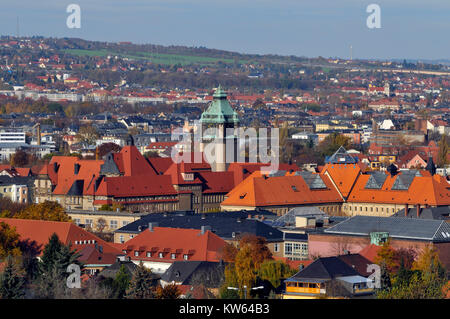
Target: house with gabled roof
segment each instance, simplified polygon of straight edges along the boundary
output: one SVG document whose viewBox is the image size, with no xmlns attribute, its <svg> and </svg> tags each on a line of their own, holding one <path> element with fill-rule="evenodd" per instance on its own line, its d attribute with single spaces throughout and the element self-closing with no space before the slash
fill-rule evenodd
<svg viewBox="0 0 450 319">
<path fill-rule="evenodd" d="M 219 262 L 221 259 L 221 253 L 226 244 L 225 241 L 210 231 L 203 228 L 201 230 L 195 229 L 187 229 L 163 227 L 153 227 L 153 225 L 135 237 L 122 244 L 122 252 L 126 254 L 127 258 L 137 264 L 141 262 L 154 273 L 161 274 L 165 272 L 175 261 L 202 261 Z"/>
<path fill-rule="evenodd" d="M 118 256 L 123 255 L 122 251 L 100 238 L 85 230 L 71 222 L 64 222 L 24 219 L 0 218 L 0 222 L 3 222 L 15 228 L 16 232 L 20 235 L 20 240 L 25 242 L 32 250 L 37 253 L 37 257 L 41 256 L 45 247 L 53 233 L 56 233 L 60 241 L 65 245 L 70 245 L 80 256 L 78 259 L 82 264 L 87 273 L 94 274 L 109 266 L 115 262 Z"/>
<path fill-rule="evenodd" d="M 286 289 L 283 295 L 283 299 L 313 299 L 322 296 L 326 296 L 333 298 L 354 297 L 373 293 L 373 289 L 368 287 L 371 280 L 361 275 L 355 268 L 350 265 L 351 261 L 347 257 L 344 262 L 338 255 L 337 257 L 329 257 L 319 258 L 297 273 L 284 281 Z"/>
</svg>

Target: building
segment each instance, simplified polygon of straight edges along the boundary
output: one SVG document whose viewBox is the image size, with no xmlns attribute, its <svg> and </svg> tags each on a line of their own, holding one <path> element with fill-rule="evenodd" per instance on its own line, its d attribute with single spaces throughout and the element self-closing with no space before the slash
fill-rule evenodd
<svg viewBox="0 0 450 319">
<path fill-rule="evenodd" d="M 340 213 L 343 200 L 327 175 L 314 173 L 306 171 L 299 171 L 293 172 L 279 171 L 267 174 L 262 172 L 255 172 L 230 191 L 221 205 L 223 210 L 244 210 L 265 209 L 280 215 L 284 214 L 294 207 L 309 206 L 317 207 L 328 213 L 332 213 L 336 214 Z"/>
<path fill-rule="evenodd" d="M 185 229 L 162 227 L 151 227 L 142 232 L 137 236 L 125 242 L 122 246 L 123 251 L 130 260 L 137 264 L 141 262 L 154 273 L 158 274 L 162 274 L 176 261 L 202 261 L 219 262 L 222 249 L 226 245 L 225 241 L 208 230 Z"/>
<path fill-rule="evenodd" d="M 285 280 L 286 290 L 283 294 L 283 299 L 314 299 L 322 296 L 326 296 L 330 298 L 354 297 L 371 294 L 373 293 L 373 289 L 368 286 L 371 281 L 359 273 L 355 268 L 348 264 L 340 258 L 341 256 L 331 257 L 319 258 L 293 276 Z"/>
<path fill-rule="evenodd" d="M 26 219 L 22 219 L 0 218 L 0 222 L 3 222 L 15 228 L 22 241 L 29 241 L 38 251 L 38 259 L 42 254 L 45 246 L 54 232 L 64 245 L 69 245 L 81 255 L 78 260 L 83 263 L 83 268 L 86 273 L 91 274 L 96 274 L 104 268 L 113 264 L 116 260 L 118 256 L 122 255 L 122 252 L 103 240 L 70 222 L 62 222 Z"/>
<path fill-rule="evenodd" d="M 236 128 L 240 121 L 238 115 L 233 109 L 228 101 L 226 92 L 219 86 L 216 90 L 213 96 L 213 100 L 205 112 L 202 113 L 200 121 L 202 128 L 202 132 L 205 132 L 207 128 L 215 128 L 216 131 L 215 136 L 211 136 L 203 135 L 201 144 L 200 151 L 203 152 L 207 143 L 211 143 L 211 139 L 214 139 L 215 159 L 214 163 L 210 163 L 213 171 L 217 171 L 222 172 L 226 170 L 230 161 L 227 163 L 226 145 L 228 140 L 232 140 L 231 144 L 232 144 L 235 150 L 234 157 L 238 156 L 236 151 L 237 143 L 236 137 L 234 131 L 232 135 L 227 135 L 227 129 L 232 129 Z M 234 160 L 230 162 L 234 162 L 237 160 Z"/>
<path fill-rule="evenodd" d="M 402 217 L 383 217 L 361 216 L 354 216 L 320 232 L 309 234 L 308 245 L 310 257 L 315 256 L 326 257 L 344 253 L 344 251 L 352 253 L 358 253 L 367 246 L 371 244 L 380 245 L 389 239 L 391 246 L 395 249 L 403 248 L 412 249 L 419 254 L 426 246 L 431 245 L 437 250 L 440 260 L 448 270 L 450 267 L 450 224 L 443 220 L 436 220 Z"/>
</svg>

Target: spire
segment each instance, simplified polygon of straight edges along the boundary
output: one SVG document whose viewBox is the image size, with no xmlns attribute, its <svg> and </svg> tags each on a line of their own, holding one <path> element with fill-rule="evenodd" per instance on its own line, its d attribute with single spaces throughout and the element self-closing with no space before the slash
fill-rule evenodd
<svg viewBox="0 0 450 319">
<path fill-rule="evenodd" d="M 436 167 L 433 160 L 432 156 L 429 156 L 429 158 L 425 169 L 430 172 L 430 173 L 432 176 L 436 174 Z"/>
<path fill-rule="evenodd" d="M 126 145 L 129 146 L 134 146 L 134 139 L 132 135 L 130 134 L 129 134 L 126 140 Z"/>
</svg>

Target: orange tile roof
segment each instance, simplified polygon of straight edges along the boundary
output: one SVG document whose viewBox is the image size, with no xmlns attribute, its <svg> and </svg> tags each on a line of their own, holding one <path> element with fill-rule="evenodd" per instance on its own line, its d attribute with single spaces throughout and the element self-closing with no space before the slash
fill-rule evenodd
<svg viewBox="0 0 450 319">
<path fill-rule="evenodd" d="M 320 174 L 326 174 L 330 177 L 334 184 L 337 188 L 344 198 L 347 198 L 361 171 L 359 165 L 353 164 L 326 164 Z"/>
<path fill-rule="evenodd" d="M 383 185 L 380 189 L 365 189 L 365 185 L 370 177 L 369 173 L 360 175 L 347 200 L 349 202 L 378 203 L 423 205 L 427 204 L 431 206 L 435 206 L 450 205 L 450 185 L 445 178 L 439 175 L 432 176 L 426 171 L 421 171 L 422 176 L 416 176 L 410 185 L 408 190 L 391 190 L 396 179 L 402 174 L 401 172 L 394 176 L 388 175 Z"/>
<path fill-rule="evenodd" d="M 122 249 L 127 251 L 127 256 L 134 260 L 151 261 L 171 262 L 179 260 L 183 260 L 186 253 L 191 261 L 220 261 L 220 254 L 226 243 L 225 241 L 210 231 L 207 231 L 202 235 L 200 230 L 194 229 L 186 229 L 163 227 L 154 227 L 152 232 L 148 228 L 135 237 L 122 244 Z M 176 254 L 176 258 L 172 259 L 170 254 Z M 147 252 L 152 252 L 151 257 L 147 257 Z M 159 258 L 159 253 L 164 253 L 163 258 Z M 135 256 L 135 251 L 139 251 L 139 256 Z"/>
<path fill-rule="evenodd" d="M 48 242 L 53 233 L 57 234 L 60 241 L 66 245 L 71 243 L 73 249 L 77 250 L 79 252 L 88 247 L 95 247 L 94 239 L 98 246 L 103 246 L 103 253 L 112 255 L 115 260 L 115 256 L 121 254 L 120 250 L 110 245 L 105 241 L 70 222 L 62 222 L 26 219 L 22 219 L 0 218 L 0 222 L 4 222 L 13 227 L 20 236 L 20 240 L 29 240 L 30 242 L 34 242 L 41 255 L 45 246 Z M 95 262 L 101 264 L 105 262 Z"/>
<path fill-rule="evenodd" d="M 222 206 L 242 206 L 259 207 L 272 206 L 295 205 L 300 205 L 328 203 L 339 203 L 343 200 L 329 178 L 325 175 L 320 175 L 327 188 L 311 190 L 301 176 L 285 176 L 269 177 L 265 178 L 261 172 L 257 171 L 235 187 L 234 189 L 227 194 L 227 198 L 222 202 Z"/>
</svg>

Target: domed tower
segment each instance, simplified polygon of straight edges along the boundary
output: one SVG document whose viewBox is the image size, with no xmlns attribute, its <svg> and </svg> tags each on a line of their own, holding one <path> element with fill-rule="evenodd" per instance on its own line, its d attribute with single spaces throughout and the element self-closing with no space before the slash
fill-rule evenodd
<svg viewBox="0 0 450 319">
<path fill-rule="evenodd" d="M 234 110 L 228 101 L 226 92 L 219 85 L 213 96 L 213 100 L 205 112 L 202 113 L 200 121 L 202 128 L 202 132 L 205 132 L 205 130 L 212 127 L 216 128 L 216 136 L 202 136 L 201 146 L 201 150 L 204 151 L 205 143 L 212 140 L 215 140 L 215 163 L 210 163 L 213 171 L 226 171 L 228 165 L 226 162 L 227 156 L 226 141 L 232 139 L 232 144 L 234 148 L 234 161 L 236 157 L 236 138 L 234 134 L 227 136 L 227 128 L 237 128 L 239 121 L 238 115 Z"/>
</svg>

